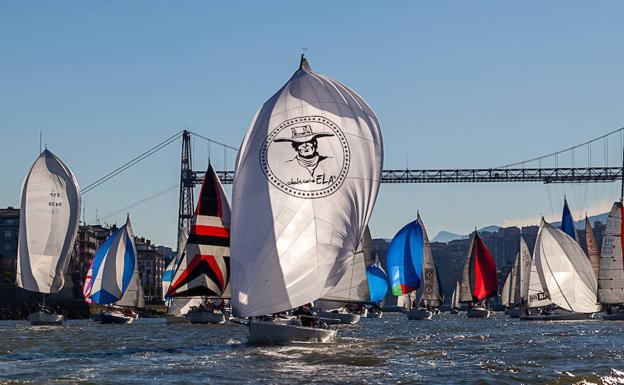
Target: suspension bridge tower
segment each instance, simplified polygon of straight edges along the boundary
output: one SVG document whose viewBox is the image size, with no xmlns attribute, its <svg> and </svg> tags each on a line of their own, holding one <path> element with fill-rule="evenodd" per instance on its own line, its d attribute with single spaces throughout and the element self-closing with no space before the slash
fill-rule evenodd
<svg viewBox="0 0 624 385">
<path fill-rule="evenodd" d="M 191 145 L 190 136 L 191 134 L 189 130 L 184 130 L 182 134 L 181 172 L 180 177 L 180 188 L 179 215 L 178 228 L 183 231 L 188 235 L 190 230 L 192 215 L 193 217 L 194 199 L 193 191 L 194 187 L 194 181 L 191 156 Z"/>
</svg>

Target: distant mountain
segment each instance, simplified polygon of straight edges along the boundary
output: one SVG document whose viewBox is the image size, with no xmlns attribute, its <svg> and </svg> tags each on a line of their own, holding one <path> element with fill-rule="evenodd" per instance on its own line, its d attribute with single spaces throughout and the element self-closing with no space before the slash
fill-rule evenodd
<svg viewBox="0 0 624 385">
<path fill-rule="evenodd" d="M 442 230 L 430 241 L 433 242 L 438 242 L 447 243 L 454 240 L 465 239 L 469 239 L 469 234 L 465 235 L 453 233 L 448 231 Z M 593 227 L 597 221 L 601 222 L 604 224 L 606 223 L 609 213 L 604 213 L 592 216 L 587 217 Z M 495 232 L 502 227 L 495 225 L 491 225 L 479 229 L 479 232 Z M 576 218 L 578 219 L 575 223 L 575 227 L 579 229 L 584 229 L 584 218 Z M 559 226 L 561 222 L 554 222 L 550 224 L 555 226 Z M 540 223 L 536 223 L 537 226 Z"/>
<path fill-rule="evenodd" d="M 463 239 L 468 239 L 470 235 L 469 234 L 463 235 L 450 232 L 442 230 L 430 241 L 434 242 L 438 242 L 447 243 L 454 240 Z M 495 225 L 491 225 L 479 229 L 478 232 L 495 232 L 502 227 Z"/>
</svg>

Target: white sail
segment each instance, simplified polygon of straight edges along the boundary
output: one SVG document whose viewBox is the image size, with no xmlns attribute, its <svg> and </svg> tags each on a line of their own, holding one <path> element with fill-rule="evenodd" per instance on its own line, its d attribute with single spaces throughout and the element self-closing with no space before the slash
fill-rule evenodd
<svg viewBox="0 0 624 385">
<path fill-rule="evenodd" d="M 460 282 L 460 288 L 458 298 L 459 303 L 471 303 L 473 300 L 470 284 L 470 262 L 476 231 L 471 234 L 467 254 L 464 262 L 464 266 L 462 274 L 462 278 Z"/>
<path fill-rule="evenodd" d="M 535 258 L 532 258 L 529 276 L 529 282 L 527 290 L 526 303 L 528 308 L 535 308 L 544 307 L 552 304 L 548 294 L 542 285 L 542 282 L 539 275 Z"/>
<path fill-rule="evenodd" d="M 535 247 L 535 258 L 538 272 L 543 285 L 553 303 L 567 310 L 580 313 L 591 313 L 597 311 L 597 282 L 592 269 L 591 263 L 578 243 L 562 231 L 542 220 Z"/>
<path fill-rule="evenodd" d="M 421 295 L 419 305 L 434 307 L 440 306 L 443 302 L 444 298 L 441 292 L 440 284 L 436 265 L 429 240 L 426 231 L 424 224 L 419 214 L 417 214 L 417 220 L 423 232 L 423 251 L 422 262 L 423 270 L 422 274 Z"/>
<path fill-rule="evenodd" d="M 529 288 L 529 284 L 531 272 L 532 260 L 530 252 L 528 246 L 526 242 L 522 236 L 520 236 L 520 259 L 518 262 L 518 268 L 519 270 L 517 275 L 519 283 L 519 293 L 517 293 L 517 298 L 515 298 L 515 303 L 518 305 L 525 304 L 527 301 Z"/>
<path fill-rule="evenodd" d="M 30 291 L 45 293 L 54 293 L 60 291 L 64 284 L 65 272 L 70 261 L 79 224 L 80 208 L 80 191 L 76 178 L 68 167 L 56 156 L 46 149 L 36 160 L 25 179 L 22 189 L 17 260 L 16 285 Z"/>
<path fill-rule="evenodd" d="M 508 274 L 504 283 L 503 287 L 501 291 L 501 304 L 506 307 L 510 307 L 510 293 L 512 290 L 512 283 L 511 283 L 514 270 L 512 269 Z"/>
<path fill-rule="evenodd" d="M 622 237 L 621 233 L 622 223 L 622 202 L 615 202 L 609 214 L 605 230 L 603 234 L 601 251 L 600 256 L 599 281 L 599 299 L 602 304 L 620 304 L 624 303 L 624 258 L 622 250 Z"/>
<path fill-rule="evenodd" d="M 235 315 L 252 316 L 278 312 L 312 302 L 327 295 L 342 278 L 370 217 L 379 187 L 382 165 L 382 141 L 378 122 L 372 110 L 357 94 L 341 83 L 312 71 L 303 58 L 300 68 L 284 86 L 264 104 L 251 124 L 239 151 L 233 188 L 231 237 L 232 273 L 232 303 Z"/>
<path fill-rule="evenodd" d="M 135 269 L 131 280 L 129 285 L 125 291 L 124 291 L 123 295 L 119 301 L 115 302 L 116 305 L 121 306 L 143 308 L 145 307 L 144 292 L 141 282 L 138 270 L 138 266 L 135 264 Z"/>
<path fill-rule="evenodd" d="M 346 271 L 341 279 L 338 283 L 328 294 L 324 295 L 323 300 L 355 303 L 370 302 L 370 294 L 366 272 L 366 268 L 374 263 L 375 259 L 373 253 L 371 234 L 367 226 L 362 239 L 355 254 L 353 255 Z M 316 304 L 320 301 L 315 301 L 316 307 L 320 307 Z"/>
<path fill-rule="evenodd" d="M 460 289 L 461 291 L 459 280 L 458 282 L 457 280 L 455 289 L 453 292 L 451 300 L 451 308 L 454 309 L 460 309 L 461 306 L 459 300 Z"/>
<path fill-rule="evenodd" d="M 176 254 L 167 265 L 163 273 L 162 282 L 162 291 L 163 299 L 166 300 L 169 298 L 166 295 L 170 286 L 179 264 L 182 258 L 186 245 L 188 234 L 183 229 L 179 229 L 178 233 L 178 237 L 177 250 Z"/>
</svg>

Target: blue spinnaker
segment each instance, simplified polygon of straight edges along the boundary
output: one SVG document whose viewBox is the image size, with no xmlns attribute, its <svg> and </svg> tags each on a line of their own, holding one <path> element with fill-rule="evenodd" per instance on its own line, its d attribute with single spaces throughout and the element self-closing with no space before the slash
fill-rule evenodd
<svg viewBox="0 0 624 385">
<path fill-rule="evenodd" d="M 371 303 L 379 304 L 379 302 L 383 300 L 388 290 L 388 279 L 386 274 L 378 262 L 374 263 L 366 268 Z"/>
<path fill-rule="evenodd" d="M 423 245 L 423 230 L 416 220 L 404 226 L 394 237 L 388 249 L 387 256 L 387 265 L 392 292 L 393 295 L 398 296 L 407 294 L 417 289 L 421 281 L 422 277 Z"/>
<path fill-rule="evenodd" d="M 573 217 L 568 205 L 567 201 L 564 197 L 564 204 L 560 229 L 573 239 L 576 240 L 576 234 Z"/>
</svg>

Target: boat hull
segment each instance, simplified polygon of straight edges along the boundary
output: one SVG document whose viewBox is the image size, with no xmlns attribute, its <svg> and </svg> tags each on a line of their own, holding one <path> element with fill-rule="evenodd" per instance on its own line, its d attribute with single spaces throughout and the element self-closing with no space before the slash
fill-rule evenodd
<svg viewBox="0 0 624 385">
<path fill-rule="evenodd" d="M 508 314 L 510 318 L 518 318 L 520 317 L 522 313 L 522 309 L 520 307 L 517 307 L 509 309 Z"/>
<path fill-rule="evenodd" d="M 29 320 L 32 325 L 61 325 L 65 321 L 65 317 L 59 314 L 49 313 L 42 311 L 37 311 L 29 315 Z"/>
<path fill-rule="evenodd" d="M 476 307 L 474 308 L 470 308 L 467 312 L 467 317 L 470 318 L 489 318 L 491 314 L 491 310 L 481 307 Z"/>
<path fill-rule="evenodd" d="M 604 314 L 602 318 L 603 320 L 612 321 L 624 321 L 624 312 L 618 312 L 620 313 L 608 314 Z"/>
<path fill-rule="evenodd" d="M 127 315 L 121 312 L 115 311 L 103 311 L 101 314 L 101 324 L 130 324 L 134 322 L 138 317 L 138 315 Z"/>
<path fill-rule="evenodd" d="M 190 320 L 185 316 L 181 316 L 167 315 L 165 317 L 167 325 L 168 324 L 189 324 Z"/>
<path fill-rule="evenodd" d="M 542 315 L 544 314 L 536 315 L 526 315 L 520 316 L 520 320 L 531 321 L 565 321 L 580 320 L 584 320 L 592 318 L 593 313 L 559 313 L 555 314 Z"/>
<path fill-rule="evenodd" d="M 459 314 L 460 311 L 456 309 L 452 309 L 451 308 L 450 313 L 455 315 Z"/>
<path fill-rule="evenodd" d="M 407 316 L 408 320 L 431 320 L 433 315 L 433 312 L 428 310 L 419 309 L 415 309 L 408 312 L 407 311 Z"/>
<path fill-rule="evenodd" d="M 191 324 L 221 324 L 225 323 L 226 319 L 224 314 L 220 312 L 202 311 L 196 311 L 187 314 L 188 319 Z"/>
<path fill-rule="evenodd" d="M 318 317 L 327 322 L 328 320 L 330 324 L 344 324 L 351 325 L 355 324 L 359 322 L 361 318 L 361 316 L 357 314 L 347 313 L 320 312 L 318 313 Z"/>
<path fill-rule="evenodd" d="M 249 343 L 258 344 L 278 344 L 298 341 L 305 342 L 319 342 L 324 343 L 329 342 L 335 339 L 337 334 L 336 330 L 310 327 L 305 327 L 297 324 L 296 321 L 282 320 L 271 320 L 267 321 L 257 320 L 251 320 L 249 323 Z"/>
<path fill-rule="evenodd" d="M 376 312 L 369 311 L 367 315 L 367 318 L 382 318 L 383 314 L 383 312 L 382 311 Z"/>
</svg>

